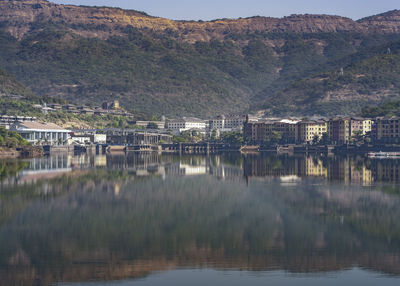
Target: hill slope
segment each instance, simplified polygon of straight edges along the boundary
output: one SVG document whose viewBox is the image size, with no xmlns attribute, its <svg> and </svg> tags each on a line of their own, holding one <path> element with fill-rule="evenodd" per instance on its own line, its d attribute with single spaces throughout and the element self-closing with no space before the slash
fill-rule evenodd
<svg viewBox="0 0 400 286">
<path fill-rule="evenodd" d="M 356 114 L 364 106 L 392 99 L 399 99 L 400 91 L 400 40 L 383 46 L 376 51 L 371 51 L 369 56 L 358 54 L 352 56 L 353 62 L 343 66 L 343 70 L 339 69 L 333 70 L 300 80 L 292 84 L 287 88 L 265 101 L 263 107 L 268 111 L 278 111 L 282 114 L 289 114 L 294 112 L 302 114 L 314 114 L 317 109 L 321 114 L 334 115 L 339 113 L 346 114 Z"/>
<path fill-rule="evenodd" d="M 220 113 L 241 112 L 266 108 L 272 113 L 277 114 L 288 111 L 301 114 L 326 112 L 326 108 L 346 113 L 347 101 L 360 97 L 358 109 L 362 107 L 364 101 L 379 101 L 386 97 L 398 96 L 395 90 L 388 92 L 388 85 L 380 84 L 372 94 L 358 93 L 359 86 L 339 82 L 352 96 L 331 96 L 310 94 L 311 80 L 349 66 L 385 54 L 387 48 L 400 39 L 400 11 L 394 11 L 356 21 L 343 17 L 323 15 L 294 15 L 280 19 L 276 18 L 255 17 L 235 20 L 225 19 L 208 22 L 175 21 L 149 16 L 141 12 L 113 8 L 58 5 L 42 0 L 0 1 L 0 65 L 37 94 L 63 98 L 67 100 L 95 104 L 117 97 L 126 109 L 153 114 L 206 116 Z M 384 77 L 376 80 L 382 82 L 388 81 L 389 74 Z M 321 104 L 310 104 L 317 99 Z"/>
<path fill-rule="evenodd" d="M 0 97 L 6 95 L 28 96 L 32 95 L 32 93 L 29 89 L 19 82 L 12 76 L 10 75 L 2 69 L 0 67 Z"/>
</svg>

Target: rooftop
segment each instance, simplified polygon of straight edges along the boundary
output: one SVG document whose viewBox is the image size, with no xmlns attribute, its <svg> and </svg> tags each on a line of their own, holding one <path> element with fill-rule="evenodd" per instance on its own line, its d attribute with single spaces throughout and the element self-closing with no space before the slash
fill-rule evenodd
<svg viewBox="0 0 400 286">
<path fill-rule="evenodd" d="M 50 130 L 69 131 L 53 123 L 49 123 L 29 122 L 21 122 L 23 123 L 18 123 L 12 127 L 14 128 L 12 129 L 21 130 L 25 129 L 40 130 Z"/>
<path fill-rule="evenodd" d="M 201 123 L 205 123 L 205 120 L 199 119 L 200 118 L 188 117 L 184 117 L 180 119 L 173 119 L 169 121 L 172 122 L 190 122 Z"/>
</svg>

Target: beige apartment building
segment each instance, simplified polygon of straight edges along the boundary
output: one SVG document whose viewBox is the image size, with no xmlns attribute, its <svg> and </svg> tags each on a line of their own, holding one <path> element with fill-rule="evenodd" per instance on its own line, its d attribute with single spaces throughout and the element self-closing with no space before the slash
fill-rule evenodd
<svg viewBox="0 0 400 286">
<path fill-rule="evenodd" d="M 375 139 L 382 141 L 393 142 L 399 139 L 400 135 L 399 129 L 400 121 L 400 117 L 378 117 L 375 121 L 372 132 Z"/>
<path fill-rule="evenodd" d="M 331 141 L 335 143 L 342 144 L 351 142 L 355 134 L 360 131 L 362 135 L 365 135 L 372 130 L 373 120 L 369 119 L 354 117 L 336 117 L 329 120 L 328 129 L 329 137 Z"/>
<path fill-rule="evenodd" d="M 311 120 L 309 121 L 302 121 L 298 123 L 298 131 L 297 135 L 296 142 L 308 143 L 312 142 L 315 136 L 319 136 L 318 137 L 320 140 L 324 134 L 328 132 L 328 124 L 326 121 L 322 120 Z"/>
</svg>

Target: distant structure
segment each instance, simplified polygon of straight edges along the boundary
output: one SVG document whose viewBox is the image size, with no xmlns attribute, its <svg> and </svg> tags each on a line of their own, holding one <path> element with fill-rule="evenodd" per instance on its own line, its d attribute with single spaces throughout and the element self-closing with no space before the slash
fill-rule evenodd
<svg viewBox="0 0 400 286">
<path fill-rule="evenodd" d="M 3 128 L 9 129 L 11 125 L 18 123 L 27 122 L 34 122 L 36 121 L 36 117 L 20 116 L 16 116 L 0 115 L 0 126 L 5 127 Z"/>
<path fill-rule="evenodd" d="M 230 131 L 237 130 L 241 130 L 245 121 L 246 121 L 246 117 L 245 115 L 241 116 L 237 116 L 231 115 L 228 116 L 222 115 L 216 117 L 209 120 L 209 126 L 210 130 Z"/>
<path fill-rule="evenodd" d="M 207 124 L 205 120 L 200 119 L 192 117 L 184 117 L 180 119 L 177 119 L 169 120 L 166 125 L 168 129 L 172 130 L 174 134 L 178 134 L 184 131 L 188 131 L 192 129 L 201 130 L 205 132 Z"/>
<path fill-rule="evenodd" d="M 143 127 L 149 129 L 165 129 L 165 120 L 163 121 L 136 121 L 133 123 L 137 126 Z"/>
<path fill-rule="evenodd" d="M 340 70 L 340 76 L 344 76 L 344 71 L 343 66 Z"/>
<path fill-rule="evenodd" d="M 355 117 L 334 117 L 336 118 L 309 120 L 283 119 L 261 119 L 257 121 L 251 121 L 247 119 L 244 125 L 244 138 L 248 141 L 260 144 L 264 143 L 275 135 L 279 133 L 281 137 L 280 143 L 298 144 L 311 143 L 315 140 L 322 140 L 325 136 L 327 140 L 334 144 L 343 144 L 350 143 L 354 138 L 354 136 L 365 136 L 371 132 L 374 122 L 372 119 Z M 396 119 L 377 121 L 381 124 L 377 128 L 378 139 L 385 137 L 399 137 L 399 135 L 394 133 L 396 129 L 394 127 L 391 129 L 387 126 L 395 126 Z M 387 132 L 393 129 L 392 133 Z"/>
<path fill-rule="evenodd" d="M 70 130 L 67 130 L 53 123 L 43 123 L 27 121 L 25 122 L 19 122 L 11 126 L 10 130 L 18 132 L 23 138 L 33 145 L 62 145 L 66 144 L 70 136 Z"/>
<path fill-rule="evenodd" d="M 102 108 L 106 110 L 111 110 L 120 109 L 120 104 L 118 100 L 114 100 L 109 102 L 105 102 L 102 104 Z"/>
</svg>

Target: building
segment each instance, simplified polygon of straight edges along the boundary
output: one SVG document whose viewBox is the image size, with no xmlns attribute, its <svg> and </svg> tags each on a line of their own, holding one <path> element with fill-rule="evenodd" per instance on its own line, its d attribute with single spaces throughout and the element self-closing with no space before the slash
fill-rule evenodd
<svg viewBox="0 0 400 286">
<path fill-rule="evenodd" d="M 354 117 L 336 117 L 329 120 L 328 125 L 328 131 L 330 140 L 334 143 L 339 144 L 343 144 L 351 142 L 354 136 L 358 131 L 361 135 L 365 135 L 370 132 L 371 132 L 372 128 L 373 120 L 369 119 Z"/>
<path fill-rule="evenodd" d="M 165 143 L 172 143 L 172 135 L 167 134 L 160 132 L 155 131 L 151 132 L 142 131 L 131 129 L 105 129 L 104 131 L 107 136 L 107 143 L 113 145 L 124 145 L 128 146 L 143 145 L 155 145 Z"/>
<path fill-rule="evenodd" d="M 111 110 L 120 109 L 120 104 L 118 100 L 114 100 L 109 102 L 105 102 L 102 104 L 102 108 L 106 110 Z"/>
<path fill-rule="evenodd" d="M 27 122 L 18 122 L 10 127 L 10 130 L 18 132 L 25 139 L 30 143 L 34 145 L 62 145 L 66 143 L 70 136 L 69 134 L 71 131 L 63 128 L 55 124 L 51 123 Z"/>
<path fill-rule="evenodd" d="M 276 135 L 277 132 L 281 138 L 280 141 L 287 143 L 294 143 L 297 141 L 298 133 L 298 125 L 299 121 L 290 119 L 265 119 L 263 120 L 253 121 L 247 120 L 244 124 L 244 138 L 248 141 L 256 143 L 261 144 L 268 141 L 273 139 Z"/>
<path fill-rule="evenodd" d="M 182 117 L 184 118 L 171 120 L 167 122 L 167 129 L 171 130 L 175 133 L 180 133 L 184 131 L 187 131 L 191 129 L 200 129 L 205 130 L 207 126 L 206 125 L 206 121 L 197 118 L 189 117 Z"/>
<path fill-rule="evenodd" d="M 7 129 L 10 129 L 11 126 L 17 123 L 28 122 L 34 122 L 36 121 L 36 117 L 18 116 L 0 115 L 0 126 L 1 126 Z"/>
<path fill-rule="evenodd" d="M 221 115 L 219 116 L 214 118 L 209 121 L 209 126 L 210 130 L 227 131 L 237 130 L 241 130 L 243 127 L 243 125 L 246 120 L 246 116 L 227 116 Z"/>
<path fill-rule="evenodd" d="M 71 132 L 70 137 L 68 141 L 68 144 L 72 145 L 73 144 L 106 144 L 107 142 L 107 135 L 105 134 L 99 134 L 92 130 L 77 130 L 79 131 L 75 131 Z"/>
<path fill-rule="evenodd" d="M 54 103 L 50 103 L 52 104 L 48 104 L 48 107 L 52 108 L 54 110 L 60 110 L 62 109 L 62 105 L 60 104 Z"/>
<path fill-rule="evenodd" d="M 281 141 L 287 143 L 294 143 L 297 141 L 298 127 L 299 120 L 283 119 L 282 120 L 276 121 L 273 124 L 269 134 L 269 132 L 267 132 L 267 137 L 271 138 L 274 136 L 273 132 L 275 132 L 279 133 L 282 138 Z"/>
<path fill-rule="evenodd" d="M 319 140 L 320 139 L 322 138 L 323 134 L 327 134 L 328 130 L 328 125 L 326 121 L 322 120 L 310 120 L 308 121 L 302 121 L 297 124 L 298 125 L 297 130 L 298 131 L 297 135 L 296 142 L 301 143 L 311 143 L 317 136 Z"/>
<path fill-rule="evenodd" d="M 82 135 L 76 135 L 72 134 L 70 138 L 66 141 L 68 141 L 68 145 L 77 145 L 75 144 L 82 145 L 86 145 L 91 144 L 91 140 L 90 136 Z"/>
<path fill-rule="evenodd" d="M 79 112 L 79 113 L 83 114 L 92 115 L 94 114 L 94 110 L 86 106 L 78 106 L 77 109 Z"/>
<path fill-rule="evenodd" d="M 261 122 L 247 121 L 244 123 L 243 134 L 244 138 L 246 142 L 249 142 L 261 144 L 265 142 L 266 141 L 267 123 L 265 122 Z"/>
<path fill-rule="evenodd" d="M 136 121 L 133 123 L 137 126 L 143 127 L 149 129 L 164 129 L 165 127 L 165 121 Z M 156 127 L 158 128 L 153 128 Z"/>
<path fill-rule="evenodd" d="M 395 116 L 391 117 L 380 117 L 376 118 L 372 128 L 372 135 L 374 139 L 381 142 L 394 143 L 399 143 L 400 141 L 400 133 L 399 131 L 400 117 L 396 117 Z"/>
</svg>

